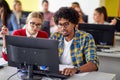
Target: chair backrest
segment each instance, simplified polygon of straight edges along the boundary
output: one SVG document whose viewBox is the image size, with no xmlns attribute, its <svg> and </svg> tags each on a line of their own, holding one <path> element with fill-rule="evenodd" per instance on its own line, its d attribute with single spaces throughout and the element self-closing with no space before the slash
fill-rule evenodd
<svg viewBox="0 0 120 80">
<path fill-rule="evenodd" d="M 47 32 L 49 37 L 50 35 L 50 21 L 44 21 L 42 26 L 41 29 L 42 30 Z"/>
</svg>

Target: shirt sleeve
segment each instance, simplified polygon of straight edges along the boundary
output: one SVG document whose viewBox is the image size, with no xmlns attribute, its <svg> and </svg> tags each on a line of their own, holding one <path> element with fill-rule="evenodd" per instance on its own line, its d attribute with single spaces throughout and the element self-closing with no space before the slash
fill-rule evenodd
<svg viewBox="0 0 120 80">
<path fill-rule="evenodd" d="M 86 38 L 85 47 L 85 52 L 86 62 L 92 62 L 97 65 L 98 68 L 99 62 L 98 57 L 96 51 L 96 47 L 95 42 L 91 34 L 88 34 Z"/>
<path fill-rule="evenodd" d="M 2 48 L 2 56 L 4 59 L 4 60 L 8 61 L 7 52 L 6 48 Z"/>
<path fill-rule="evenodd" d="M 16 18 L 14 14 L 11 14 L 11 23 L 13 27 L 13 31 L 19 29 L 19 26 Z"/>
</svg>

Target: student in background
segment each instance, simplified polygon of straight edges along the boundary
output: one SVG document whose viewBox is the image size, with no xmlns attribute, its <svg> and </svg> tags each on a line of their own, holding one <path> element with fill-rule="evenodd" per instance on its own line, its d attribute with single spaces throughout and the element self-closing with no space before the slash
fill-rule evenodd
<svg viewBox="0 0 120 80">
<path fill-rule="evenodd" d="M 101 7 L 99 7 L 94 10 L 94 13 L 93 18 L 95 23 L 98 24 L 109 24 L 107 21 L 108 16 L 107 15 L 107 11 L 105 7 L 103 6 Z"/>
<path fill-rule="evenodd" d="M 100 6 L 102 7 L 99 7 L 95 9 L 93 18 L 96 24 L 105 24 L 116 25 L 117 21 L 116 19 L 112 19 L 110 23 L 107 22 L 108 16 L 107 15 L 107 11 L 105 7 L 104 6 Z"/>
<path fill-rule="evenodd" d="M 103 6 L 101 7 L 99 7 L 95 9 L 93 18 L 96 24 L 100 24 L 111 25 L 115 25 L 116 24 L 116 20 L 112 19 L 114 20 L 110 22 L 112 23 L 108 23 L 107 20 L 108 19 L 107 12 L 106 8 Z M 116 37 L 114 37 L 114 46 L 116 43 Z"/>
<path fill-rule="evenodd" d="M 18 29 L 19 28 L 16 17 L 15 16 L 10 9 L 8 3 L 4 0 L 0 0 L 0 27 L 1 29 L 3 25 L 4 26 L 8 28 L 10 34 L 12 34 L 13 31 Z"/>
<path fill-rule="evenodd" d="M 13 12 L 15 15 L 17 19 L 17 21 L 20 27 L 20 19 L 22 15 L 22 5 L 20 1 L 18 0 L 14 0 L 13 3 Z"/>
<path fill-rule="evenodd" d="M 43 0 L 42 3 L 43 10 L 44 20 L 46 20 L 50 21 L 50 26 L 53 27 L 54 26 L 54 22 L 52 18 L 53 18 L 54 13 L 53 13 L 48 10 L 49 8 L 49 2 L 47 0 Z"/>
<path fill-rule="evenodd" d="M 33 12 L 29 14 L 27 18 L 26 24 L 26 28 L 25 29 L 21 29 L 14 31 L 12 35 L 17 36 L 24 36 L 28 37 L 41 38 L 48 38 L 48 34 L 46 32 L 42 31 L 40 31 L 42 23 L 43 23 L 43 16 L 39 13 L 41 12 Z M 7 27 L 2 27 L 2 29 L 0 33 L 0 34 L 3 38 L 3 44 L 2 57 L 7 61 L 8 60 L 7 57 L 6 45 L 5 40 L 5 35 L 9 35 L 8 34 L 9 31 Z"/>
<path fill-rule="evenodd" d="M 22 8 L 22 3 L 18 0 L 14 0 L 13 3 L 13 12 L 17 19 L 18 25 L 21 27 L 19 28 L 23 28 L 24 24 L 25 26 L 26 20 L 26 19 L 28 15 L 30 12 L 26 11 L 23 11 Z"/>
<path fill-rule="evenodd" d="M 87 15 L 84 14 L 78 2 L 73 2 L 71 6 L 72 8 L 76 10 L 79 14 L 80 15 L 79 22 L 80 23 L 87 23 L 88 20 L 87 21 L 88 17 L 87 19 Z"/>
<path fill-rule="evenodd" d="M 67 7 L 63 7 L 61 8 L 56 12 L 54 16 L 54 20 L 56 24 L 60 29 L 60 32 L 55 32 L 51 37 L 51 39 L 57 40 L 59 43 L 58 49 L 59 53 L 60 63 L 66 65 L 71 65 L 75 67 L 71 68 L 65 68 L 61 73 L 65 75 L 72 75 L 76 73 L 83 72 L 96 71 L 98 68 L 98 63 L 99 63 L 96 52 L 96 48 L 94 40 L 92 36 L 88 33 L 82 32 L 84 31 L 76 30 L 75 28 L 77 24 L 78 26 L 79 16 L 79 15 L 77 11 L 72 8 Z"/>
</svg>

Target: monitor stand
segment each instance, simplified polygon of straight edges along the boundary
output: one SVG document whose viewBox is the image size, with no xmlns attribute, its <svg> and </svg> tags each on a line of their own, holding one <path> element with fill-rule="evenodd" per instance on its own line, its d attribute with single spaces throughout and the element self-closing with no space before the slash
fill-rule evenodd
<svg viewBox="0 0 120 80">
<path fill-rule="evenodd" d="M 38 76 L 40 77 L 34 77 L 33 72 L 33 65 L 28 65 L 28 72 L 26 77 L 25 75 L 21 76 L 21 79 L 24 80 L 39 80 L 43 77 Z"/>
</svg>

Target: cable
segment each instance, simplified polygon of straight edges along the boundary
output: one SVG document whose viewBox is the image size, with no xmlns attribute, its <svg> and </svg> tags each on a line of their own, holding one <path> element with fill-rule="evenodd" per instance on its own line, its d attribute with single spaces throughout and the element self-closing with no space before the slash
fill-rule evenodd
<svg viewBox="0 0 120 80">
<path fill-rule="evenodd" d="M 17 73 L 21 71 L 22 70 L 18 70 L 17 72 L 13 74 L 9 77 L 8 78 L 7 80 L 10 80 L 10 78 L 17 74 Z"/>
</svg>

